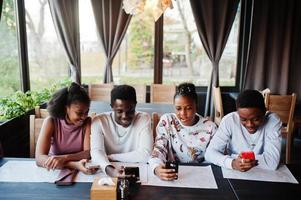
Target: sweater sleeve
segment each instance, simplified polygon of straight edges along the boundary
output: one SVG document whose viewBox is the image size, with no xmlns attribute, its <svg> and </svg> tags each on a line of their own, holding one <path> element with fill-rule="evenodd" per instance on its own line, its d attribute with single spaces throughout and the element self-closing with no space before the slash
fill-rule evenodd
<svg viewBox="0 0 301 200">
<path fill-rule="evenodd" d="M 91 153 L 92 161 L 95 163 L 99 164 L 103 172 L 105 172 L 105 170 L 106 166 L 110 165 L 110 163 L 107 157 L 104 144 L 104 136 L 101 127 L 101 122 L 99 118 L 97 117 L 95 117 L 92 122 L 91 129 Z"/>
<path fill-rule="evenodd" d="M 165 163 L 167 160 L 169 148 L 168 149 L 169 136 L 168 119 L 167 114 L 161 117 L 159 122 L 156 128 L 156 132 L 157 136 L 156 137 L 153 151 L 151 157 L 149 161 L 151 171 L 155 172 L 154 171 L 154 169 L 161 164 Z"/>
<path fill-rule="evenodd" d="M 152 150 L 153 144 L 153 138 L 151 128 L 151 120 L 149 114 L 145 113 L 140 113 L 141 116 L 140 116 L 138 120 L 134 122 L 133 126 L 133 132 L 130 134 L 135 134 L 139 142 L 138 147 L 134 150 L 133 151 L 109 155 L 111 159 L 115 161 L 126 162 L 147 162 L 150 156 L 150 154 Z"/>
<path fill-rule="evenodd" d="M 227 127 L 228 121 L 227 123 L 227 118 L 224 117 L 222 120 L 220 125 L 218 129 L 210 142 L 205 154 L 205 160 L 219 166 L 226 168 L 232 169 L 232 162 L 233 158 L 232 157 L 228 155 L 224 155 L 224 152 L 226 147 L 230 140 L 231 136 L 231 131 L 229 127 Z"/>
<path fill-rule="evenodd" d="M 266 169 L 276 170 L 280 161 L 281 147 L 281 141 L 282 139 L 281 134 L 281 130 L 282 124 L 279 118 L 276 114 L 272 114 L 274 115 L 271 115 L 266 125 L 266 134 L 264 144 L 264 149 L 262 154 L 260 155 L 256 155 L 256 159 L 258 160 L 258 167 Z"/>
</svg>

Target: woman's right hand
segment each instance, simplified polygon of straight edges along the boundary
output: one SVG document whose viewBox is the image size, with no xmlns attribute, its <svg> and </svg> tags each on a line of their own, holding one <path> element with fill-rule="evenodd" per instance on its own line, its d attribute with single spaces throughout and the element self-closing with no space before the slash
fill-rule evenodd
<svg viewBox="0 0 301 200">
<path fill-rule="evenodd" d="M 99 168 L 92 168 L 90 169 L 86 167 L 86 163 L 89 161 L 86 159 L 82 159 L 82 160 L 75 162 L 76 166 L 77 169 L 85 174 L 89 175 L 94 174 L 98 171 Z"/>
<path fill-rule="evenodd" d="M 159 166 L 154 169 L 155 173 L 159 178 L 163 180 L 170 181 L 174 180 L 178 178 L 178 174 L 175 171 L 175 169 L 165 169 L 165 165 L 161 164 Z"/>
</svg>

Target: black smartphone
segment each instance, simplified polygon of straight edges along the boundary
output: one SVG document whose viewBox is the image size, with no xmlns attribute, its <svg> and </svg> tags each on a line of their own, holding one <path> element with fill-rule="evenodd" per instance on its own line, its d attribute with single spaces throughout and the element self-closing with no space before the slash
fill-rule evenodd
<svg viewBox="0 0 301 200">
<path fill-rule="evenodd" d="M 168 169 L 174 169 L 177 174 L 178 172 L 178 163 L 175 161 L 167 161 L 165 164 L 165 168 Z"/>
<path fill-rule="evenodd" d="M 124 172 L 125 170 L 125 175 L 129 177 L 126 177 L 126 179 L 128 179 L 130 183 L 130 184 L 135 183 L 140 180 L 139 169 L 139 167 L 125 167 Z"/>
</svg>

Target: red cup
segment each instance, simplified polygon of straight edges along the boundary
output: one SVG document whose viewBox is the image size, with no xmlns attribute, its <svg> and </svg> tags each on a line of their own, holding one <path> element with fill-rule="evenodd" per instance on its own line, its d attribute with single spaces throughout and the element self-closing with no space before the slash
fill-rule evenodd
<svg viewBox="0 0 301 200">
<path fill-rule="evenodd" d="M 245 151 L 247 152 L 242 152 L 241 155 L 242 158 L 245 159 L 255 160 L 255 155 L 253 151 Z"/>
</svg>

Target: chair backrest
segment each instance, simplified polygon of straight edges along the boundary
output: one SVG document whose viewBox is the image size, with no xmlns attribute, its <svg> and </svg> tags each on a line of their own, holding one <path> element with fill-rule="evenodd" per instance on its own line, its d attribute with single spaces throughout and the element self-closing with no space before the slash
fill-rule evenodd
<svg viewBox="0 0 301 200">
<path fill-rule="evenodd" d="M 266 94 L 265 103 L 266 107 L 268 111 L 275 112 L 280 118 L 282 122 L 283 123 L 288 125 L 292 123 L 293 121 L 295 107 L 296 101 L 296 94 L 294 93 L 291 95 L 273 95 L 269 93 Z"/>
<path fill-rule="evenodd" d="M 152 128 L 154 141 L 155 141 L 156 135 L 156 128 L 158 123 L 160 119 L 160 117 L 158 113 L 157 112 L 153 112 L 152 115 Z"/>
<path fill-rule="evenodd" d="M 49 111 L 48 113 L 47 109 L 42 109 L 38 106 L 36 106 L 35 109 L 35 116 L 38 118 L 45 118 L 49 116 Z"/>
<path fill-rule="evenodd" d="M 89 84 L 88 89 L 89 96 L 92 101 L 103 101 L 110 102 L 111 98 L 111 91 L 114 87 L 115 86 L 111 83 L 106 83 L 108 84 Z"/>
<path fill-rule="evenodd" d="M 138 103 L 145 103 L 146 101 L 146 85 L 131 85 L 135 88 L 137 100 Z"/>
<path fill-rule="evenodd" d="M 33 158 L 35 157 L 35 149 L 38 137 L 43 123 L 45 118 L 39 118 L 34 115 L 30 115 L 30 157 Z"/>
<path fill-rule="evenodd" d="M 275 112 L 280 118 L 283 124 L 283 128 L 281 129 L 282 137 L 283 135 L 286 139 L 286 154 L 285 163 L 288 164 L 291 162 L 291 153 L 293 144 L 293 140 L 294 120 L 293 122 L 296 99 L 296 94 L 294 93 L 291 95 L 272 95 L 268 92 L 265 97 L 265 104 L 268 111 Z"/>
<path fill-rule="evenodd" d="M 153 103 L 174 104 L 173 103 L 173 98 L 175 94 L 176 90 L 176 86 L 175 85 L 171 85 L 155 84 L 151 84 L 151 97 L 150 102 Z"/>
<path fill-rule="evenodd" d="M 263 96 L 265 98 L 267 94 L 271 92 L 269 88 L 265 88 L 264 90 L 260 91 L 259 91 Z"/>
<path fill-rule="evenodd" d="M 213 87 L 213 96 L 215 111 L 214 122 L 219 126 L 220 123 L 222 118 L 223 118 L 224 114 L 222 99 L 220 87 Z"/>
</svg>

